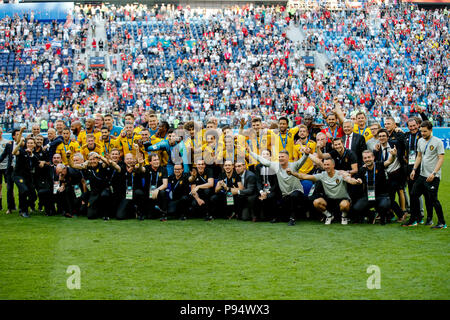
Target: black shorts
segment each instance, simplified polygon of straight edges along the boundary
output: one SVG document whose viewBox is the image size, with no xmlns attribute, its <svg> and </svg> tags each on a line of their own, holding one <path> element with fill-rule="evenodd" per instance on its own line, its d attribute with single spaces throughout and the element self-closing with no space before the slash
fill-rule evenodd
<svg viewBox="0 0 450 320">
<path fill-rule="evenodd" d="M 392 173 L 388 174 L 388 182 L 390 191 L 393 192 L 404 189 L 406 181 L 406 178 L 405 173 L 402 169 L 398 169 L 398 170 Z"/>
<path fill-rule="evenodd" d="M 346 200 L 350 202 L 351 205 L 351 199 L 347 198 L 335 199 L 324 197 L 324 199 L 327 203 L 327 210 L 331 212 L 340 212 L 340 203 L 344 200 Z"/>
</svg>

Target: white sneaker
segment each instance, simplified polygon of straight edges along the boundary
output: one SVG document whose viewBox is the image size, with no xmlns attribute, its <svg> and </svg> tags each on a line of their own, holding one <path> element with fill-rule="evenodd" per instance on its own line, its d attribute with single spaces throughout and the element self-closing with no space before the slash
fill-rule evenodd
<svg viewBox="0 0 450 320">
<path fill-rule="evenodd" d="M 342 225 L 347 225 L 348 223 L 348 218 L 342 217 L 341 221 Z"/>
<path fill-rule="evenodd" d="M 327 217 L 325 221 L 325 225 L 330 225 L 332 221 L 334 218 L 334 216 L 329 216 L 331 217 Z"/>
</svg>

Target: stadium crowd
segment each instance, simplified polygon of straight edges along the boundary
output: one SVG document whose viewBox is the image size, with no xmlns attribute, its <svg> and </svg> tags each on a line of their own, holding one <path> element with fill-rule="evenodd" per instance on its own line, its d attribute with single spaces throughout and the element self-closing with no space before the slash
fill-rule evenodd
<svg viewBox="0 0 450 320">
<path fill-rule="evenodd" d="M 4 106 L 3 129 L 12 129 L 24 121 L 29 125 L 43 120 L 43 131 L 58 119 L 83 121 L 96 113 L 112 112 L 116 122 L 123 126 L 123 116 L 130 111 L 139 119 L 145 110 L 153 109 L 171 124 L 178 118 L 198 121 L 209 116 L 219 117 L 222 123 L 236 125 L 242 115 L 246 117 L 258 116 L 265 120 L 272 120 L 284 114 L 299 118 L 306 113 L 312 113 L 321 122 L 320 111 L 328 105 L 333 95 L 344 101 L 343 108 L 353 114 L 363 109 L 370 118 L 382 123 L 386 117 L 392 116 L 400 126 L 405 126 L 408 117 L 417 115 L 419 110 L 425 108 L 428 117 L 435 126 L 448 126 L 448 12 L 444 10 L 420 10 L 416 6 L 406 7 L 387 6 L 380 9 L 374 19 L 369 10 L 328 11 L 324 10 L 297 12 L 293 17 L 282 7 L 236 6 L 209 12 L 167 5 L 150 7 L 141 4 L 122 6 L 77 6 L 65 23 L 43 23 L 35 20 L 33 14 L 2 19 L 0 31 L 0 49 L 6 60 L 0 61 L 0 111 Z M 103 17 L 106 21 L 107 36 L 104 49 L 110 58 L 110 70 L 89 69 L 79 55 L 94 46 L 86 41 L 95 17 Z M 302 58 L 302 43 L 294 43 L 285 36 L 292 19 L 305 32 L 310 46 L 327 53 L 330 61 L 326 70 L 307 68 Z M 373 27 L 379 21 L 380 31 Z M 22 65 L 31 67 L 22 72 Z"/>
<path fill-rule="evenodd" d="M 444 152 L 443 141 L 431 135 L 433 126 L 445 124 L 448 113 L 448 11 L 423 11 L 414 7 L 388 7 L 380 10 L 381 30 L 374 33 L 364 21 L 369 21 L 369 13 L 362 11 L 331 12 L 324 10 L 287 14 L 282 6 L 265 7 L 237 6 L 209 12 L 171 6 L 128 5 L 124 7 L 86 5 L 75 9 L 65 23 L 43 23 L 34 20 L 33 14 L 2 19 L 0 23 L 0 107 L 4 106 L 3 128 L 11 131 L 13 142 L 8 142 L 0 136 L 0 171 L 7 184 L 7 214 L 15 210 L 14 185 L 18 188 L 20 216 L 29 217 L 36 206 L 48 215 L 86 216 L 90 219 L 157 218 L 164 221 L 170 218 L 239 219 L 257 221 L 287 221 L 292 227 L 299 218 L 321 220 L 328 225 L 334 220 L 343 223 L 387 223 L 399 220 L 404 226 L 433 225 L 433 210 L 438 218 L 435 228 L 447 228 L 438 196 Z M 292 19 L 307 32 L 308 45 L 328 53 L 331 60 L 327 70 L 307 68 L 298 50 L 303 44 L 295 44 L 285 36 Z M 97 51 L 97 42 L 87 43 L 88 35 L 96 36 L 94 17 L 106 19 L 107 43 L 99 50 L 106 50 L 111 58 L 111 70 L 87 69 L 83 55 L 88 47 Z M 409 128 L 406 134 L 399 127 L 404 125 Z"/>
</svg>

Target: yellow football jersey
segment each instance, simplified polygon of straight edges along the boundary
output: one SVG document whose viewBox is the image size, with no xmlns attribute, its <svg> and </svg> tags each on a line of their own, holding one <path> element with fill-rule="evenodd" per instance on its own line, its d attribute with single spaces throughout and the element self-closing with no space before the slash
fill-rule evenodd
<svg viewBox="0 0 450 320">
<path fill-rule="evenodd" d="M 58 145 L 55 152 L 61 154 L 61 156 L 63 164 L 68 165 L 69 163 L 69 159 L 67 156 L 67 151 L 71 150 L 70 151 L 70 159 L 72 159 L 74 154 L 80 152 L 80 145 L 75 141 L 70 141 L 67 145 L 63 142 Z"/>
<path fill-rule="evenodd" d="M 357 124 L 355 122 L 353 132 L 356 133 L 360 134 L 364 136 L 366 142 L 374 137 L 369 127 L 367 126 L 361 130 Z"/>
<path fill-rule="evenodd" d="M 304 164 L 299 170 L 298 172 L 307 174 L 308 173 L 314 168 L 314 164 L 310 158 L 308 158 Z M 304 146 L 306 146 L 300 142 L 300 144 L 298 144 L 294 145 L 294 161 L 296 161 L 301 158 L 303 154 L 301 153 L 300 148 Z M 317 144 L 313 141 L 312 140 L 308 140 L 306 144 L 311 150 L 311 153 L 315 153 Z"/>
</svg>

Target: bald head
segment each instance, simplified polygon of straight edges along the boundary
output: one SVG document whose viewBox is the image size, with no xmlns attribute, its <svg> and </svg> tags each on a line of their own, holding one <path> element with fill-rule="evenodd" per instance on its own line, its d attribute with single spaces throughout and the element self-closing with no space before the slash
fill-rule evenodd
<svg viewBox="0 0 450 320">
<path fill-rule="evenodd" d="M 77 136 L 81 130 L 81 122 L 77 120 L 77 121 L 72 122 L 71 125 L 71 130 L 73 134 Z"/>
<path fill-rule="evenodd" d="M 49 128 L 47 132 L 48 138 L 50 140 L 52 140 L 56 138 L 56 130 L 53 128 Z"/>
</svg>

